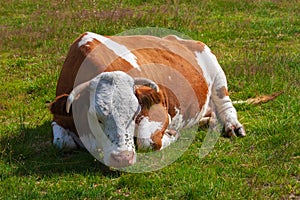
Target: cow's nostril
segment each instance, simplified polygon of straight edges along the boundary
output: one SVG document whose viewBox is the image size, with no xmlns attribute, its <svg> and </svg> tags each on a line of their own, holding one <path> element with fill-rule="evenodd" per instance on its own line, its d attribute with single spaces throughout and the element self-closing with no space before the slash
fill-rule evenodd
<svg viewBox="0 0 300 200">
<path fill-rule="evenodd" d="M 131 158 L 133 156 L 133 152 L 131 151 L 125 151 L 121 153 L 127 158 Z"/>
</svg>

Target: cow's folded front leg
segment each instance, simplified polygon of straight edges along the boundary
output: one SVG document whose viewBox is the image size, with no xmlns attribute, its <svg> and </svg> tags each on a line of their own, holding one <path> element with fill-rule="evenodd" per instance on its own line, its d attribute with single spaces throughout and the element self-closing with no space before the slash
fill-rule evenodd
<svg viewBox="0 0 300 200">
<path fill-rule="evenodd" d="M 151 135 L 140 133 L 138 137 L 137 138 L 137 146 L 138 150 L 142 151 L 161 150 L 165 148 L 179 139 L 179 135 L 178 131 L 166 129 L 164 133 L 159 131 Z"/>
<path fill-rule="evenodd" d="M 176 141 L 177 141 L 180 135 L 179 132 L 175 131 L 176 130 L 171 130 L 167 129 L 164 134 L 162 138 L 162 146 L 160 150 L 164 149 L 165 148 Z"/>
</svg>

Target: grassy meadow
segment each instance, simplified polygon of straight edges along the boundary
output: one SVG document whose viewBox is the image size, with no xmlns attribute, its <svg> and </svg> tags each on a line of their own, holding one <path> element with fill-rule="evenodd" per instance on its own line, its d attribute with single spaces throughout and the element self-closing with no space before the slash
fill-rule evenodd
<svg viewBox="0 0 300 200">
<path fill-rule="evenodd" d="M 92 1 L 58 1 L 11 0 L 0 2 L 0 126 L 0 199 L 300 199 L 300 39 L 300 4 L 298 0 L 216 0 L 160 1 L 136 0 L 110 1 L 106 0 Z M 161 27 L 177 31 L 207 44 L 216 55 L 227 76 L 230 93 L 232 100 L 243 100 L 261 95 L 283 91 L 284 93 L 271 102 L 258 105 L 236 105 L 240 120 L 244 125 L 248 135 L 244 138 L 220 138 L 212 152 L 204 158 L 199 159 L 199 150 L 207 130 L 200 130 L 191 146 L 180 158 L 170 165 L 158 171 L 136 174 L 111 170 L 95 160 L 89 153 L 84 151 L 60 152 L 51 145 L 52 133 L 50 124 L 52 117 L 46 105 L 55 98 L 56 82 L 69 47 L 76 37 L 87 30 L 104 35 L 114 35 L 130 29 L 143 27 Z"/>
</svg>

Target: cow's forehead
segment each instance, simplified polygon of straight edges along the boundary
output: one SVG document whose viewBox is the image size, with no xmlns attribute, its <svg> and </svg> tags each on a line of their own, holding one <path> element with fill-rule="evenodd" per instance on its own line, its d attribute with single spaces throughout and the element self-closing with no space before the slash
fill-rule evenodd
<svg viewBox="0 0 300 200">
<path fill-rule="evenodd" d="M 103 80 L 114 83 L 114 84 L 126 86 L 132 87 L 134 83 L 133 78 L 129 76 L 129 75 L 124 72 L 120 71 L 116 71 L 112 72 L 104 72 L 99 75 L 95 78 L 92 81 L 97 83 L 97 87 L 99 87 L 99 81 Z"/>
<path fill-rule="evenodd" d="M 136 108 L 138 105 L 137 99 L 134 94 L 133 89 L 133 84 L 134 86 L 133 79 L 129 76 L 124 73 L 114 72 L 112 73 L 104 73 L 102 77 L 98 80 L 97 85 L 95 89 L 95 105 L 97 110 L 100 114 L 105 116 L 109 114 L 117 113 L 124 116 L 126 119 L 126 114 L 131 114 L 131 112 L 135 112 Z"/>
</svg>

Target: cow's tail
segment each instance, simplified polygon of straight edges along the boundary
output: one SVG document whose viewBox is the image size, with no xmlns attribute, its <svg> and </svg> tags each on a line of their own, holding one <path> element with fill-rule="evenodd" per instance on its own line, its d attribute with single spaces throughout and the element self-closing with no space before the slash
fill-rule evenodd
<svg viewBox="0 0 300 200">
<path fill-rule="evenodd" d="M 270 101 L 274 99 L 283 93 L 285 92 L 283 91 L 279 91 L 281 92 L 277 92 L 270 95 L 262 95 L 254 98 L 250 98 L 246 100 L 242 100 L 232 101 L 233 104 L 252 104 L 256 105 L 261 103 L 265 103 Z"/>
</svg>

